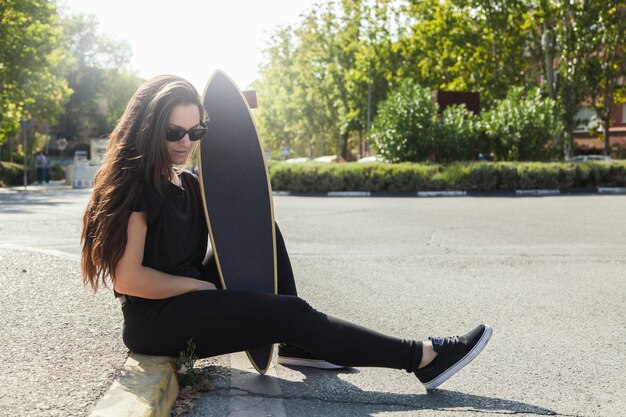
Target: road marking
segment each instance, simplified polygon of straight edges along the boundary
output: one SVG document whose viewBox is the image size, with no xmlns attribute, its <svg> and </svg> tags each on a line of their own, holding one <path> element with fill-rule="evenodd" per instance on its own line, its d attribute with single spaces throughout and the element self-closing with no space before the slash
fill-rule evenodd
<svg viewBox="0 0 626 417">
<path fill-rule="evenodd" d="M 250 362 L 247 356 L 244 352 L 238 352 L 230 355 L 231 365 L 231 380 L 229 410 L 228 416 L 233 417 L 254 417 L 261 416 L 286 417 L 282 396 L 282 392 L 276 372 L 275 362 L 272 364 L 264 376 L 258 374 Z"/>
<path fill-rule="evenodd" d="M 468 192 L 464 191 L 421 191 L 417 193 L 418 198 L 419 197 L 438 197 L 442 196 L 446 197 L 455 196 L 466 196 Z"/>
<path fill-rule="evenodd" d="M 559 195 L 561 190 L 557 189 L 529 189 L 527 190 L 516 190 L 516 194 L 519 195 L 533 195 L 537 196 L 554 195 Z"/>
<path fill-rule="evenodd" d="M 328 192 L 327 195 L 329 197 L 369 197 L 371 196 L 371 192 L 367 191 L 338 191 L 334 192 Z"/>
<path fill-rule="evenodd" d="M 598 193 L 603 194 L 626 194 L 626 187 L 602 187 L 598 188 Z"/>
</svg>

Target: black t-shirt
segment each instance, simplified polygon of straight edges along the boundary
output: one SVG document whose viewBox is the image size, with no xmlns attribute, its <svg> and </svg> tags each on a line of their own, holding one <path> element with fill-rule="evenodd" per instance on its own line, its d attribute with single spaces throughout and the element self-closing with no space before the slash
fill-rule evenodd
<svg viewBox="0 0 626 417">
<path fill-rule="evenodd" d="M 181 188 L 169 182 L 165 184 L 164 195 L 159 194 L 153 186 L 146 186 L 137 201 L 134 211 L 146 213 L 148 225 L 142 265 L 170 274 L 198 279 L 202 278 L 202 262 L 206 254 L 208 238 L 208 230 L 204 216 L 199 181 L 195 175 L 185 171 L 181 176 Z"/>
</svg>

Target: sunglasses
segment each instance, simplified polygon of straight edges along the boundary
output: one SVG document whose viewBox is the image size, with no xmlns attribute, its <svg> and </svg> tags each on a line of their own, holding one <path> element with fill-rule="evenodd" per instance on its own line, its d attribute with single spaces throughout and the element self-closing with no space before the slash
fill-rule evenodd
<svg viewBox="0 0 626 417">
<path fill-rule="evenodd" d="M 191 141 L 196 141 L 201 139 L 209 129 L 202 123 L 201 127 L 196 127 L 186 130 L 181 127 L 175 126 L 168 126 L 166 129 L 166 140 L 171 142 L 175 142 L 180 140 L 184 138 L 184 136 L 188 134 Z"/>
</svg>

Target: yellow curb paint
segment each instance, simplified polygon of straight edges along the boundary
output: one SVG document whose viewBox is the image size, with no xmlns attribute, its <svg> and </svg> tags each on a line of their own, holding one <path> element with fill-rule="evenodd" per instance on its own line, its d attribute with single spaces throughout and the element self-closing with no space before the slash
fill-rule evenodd
<svg viewBox="0 0 626 417">
<path fill-rule="evenodd" d="M 175 374 L 174 358 L 168 357 L 150 356 L 131 353 L 119 375 L 91 412 L 88 417 L 167 417 L 178 393 L 178 385 Z"/>
</svg>

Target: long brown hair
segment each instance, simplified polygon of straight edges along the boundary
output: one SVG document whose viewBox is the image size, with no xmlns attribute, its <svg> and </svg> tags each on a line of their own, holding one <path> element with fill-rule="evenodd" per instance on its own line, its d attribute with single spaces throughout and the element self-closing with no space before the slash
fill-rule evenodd
<svg viewBox="0 0 626 417">
<path fill-rule="evenodd" d="M 165 132 L 169 116 L 174 106 L 180 104 L 198 106 L 200 116 L 204 118 L 204 110 L 197 91 L 190 83 L 179 77 L 166 75 L 153 78 L 142 84 L 129 101 L 124 113 L 110 136 L 106 154 L 103 165 L 97 173 L 94 180 L 94 187 L 83 218 L 82 245 L 82 272 L 84 285 L 90 284 L 95 293 L 100 284 L 107 286 L 107 276 L 115 284 L 115 269 L 125 250 L 127 239 L 127 230 L 128 220 L 139 196 L 146 185 L 151 185 L 161 194 L 165 183 L 171 179 L 172 171 L 172 164 L 169 159 L 165 142 Z"/>
</svg>

